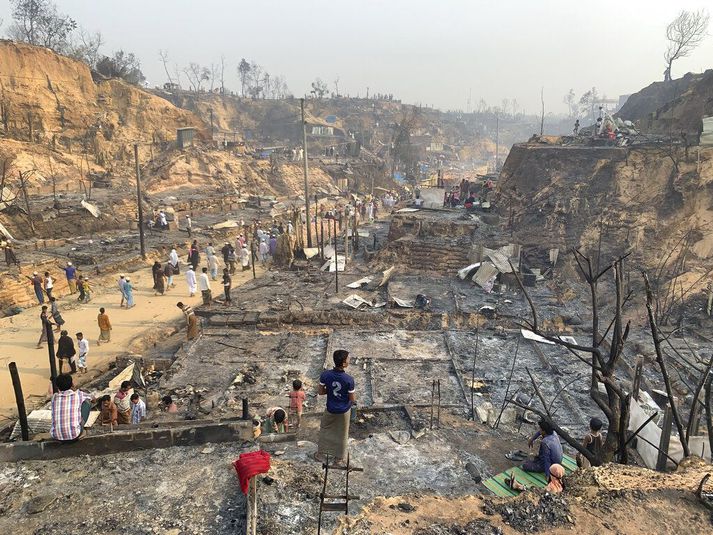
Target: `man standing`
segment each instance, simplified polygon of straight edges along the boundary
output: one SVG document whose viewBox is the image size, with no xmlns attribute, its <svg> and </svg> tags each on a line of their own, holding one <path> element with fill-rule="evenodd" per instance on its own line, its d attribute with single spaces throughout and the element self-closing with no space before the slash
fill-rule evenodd
<svg viewBox="0 0 713 535">
<path fill-rule="evenodd" d="M 139 393 L 135 393 L 130 396 L 131 406 L 131 424 L 138 425 L 146 416 L 146 406 L 144 401 L 140 399 Z"/>
<path fill-rule="evenodd" d="M 35 270 L 32 277 L 27 278 L 32 282 L 34 291 L 39 304 L 44 304 L 44 297 L 43 280 L 41 276 Z"/>
<path fill-rule="evenodd" d="M 355 403 L 355 380 L 345 370 L 349 363 L 349 353 L 345 350 L 336 350 L 333 354 L 334 368 L 323 372 L 320 376 L 319 383 L 319 395 L 327 395 L 326 410 L 321 419 L 318 450 L 315 454 L 315 460 L 322 462 L 328 456 L 334 459 L 336 463 L 344 462 L 347 456 L 351 406 Z"/>
<path fill-rule="evenodd" d="M 230 293 L 231 289 L 232 281 L 228 268 L 224 268 L 223 273 L 223 279 L 222 279 L 224 290 L 224 305 L 228 305 L 231 304 L 231 297 Z"/>
<path fill-rule="evenodd" d="M 200 276 L 199 277 L 199 287 L 201 291 L 203 302 L 203 304 L 209 307 L 211 303 L 212 298 L 212 294 L 210 284 L 210 280 L 208 276 L 208 268 L 204 267 Z"/>
<path fill-rule="evenodd" d="M 76 353 L 73 341 L 66 330 L 62 330 L 58 342 L 58 348 L 56 352 L 56 356 L 59 361 L 59 374 L 62 375 L 65 361 L 68 361 L 70 365 L 71 373 L 76 373 L 76 365 L 74 361 Z"/>
<path fill-rule="evenodd" d="M 44 289 L 47 296 L 48 300 L 51 299 L 54 283 L 54 279 L 51 277 L 49 272 L 45 272 L 44 277 Z"/>
<path fill-rule="evenodd" d="M 171 264 L 174 275 L 179 273 L 179 267 L 178 269 L 179 262 L 179 258 L 176 250 L 176 246 L 174 245 L 171 250 L 169 257 L 169 263 Z M 171 279 L 170 287 L 174 287 L 173 281 Z"/>
<path fill-rule="evenodd" d="M 190 216 L 191 215 L 186 215 L 186 229 L 189 237 L 193 236 L 192 235 L 192 220 Z"/>
<path fill-rule="evenodd" d="M 64 442 L 75 442 L 81 434 L 85 423 L 87 422 L 92 403 L 94 399 L 88 394 L 79 390 L 73 390 L 73 381 L 71 375 L 59 375 L 56 379 L 56 385 L 59 391 L 53 394 L 51 404 L 51 421 L 50 436 L 56 440 Z"/>
<path fill-rule="evenodd" d="M 65 273 L 69 288 L 70 294 L 74 294 L 77 289 L 76 274 L 76 268 L 72 264 L 72 262 L 67 262 L 67 266 L 63 268 Z"/>
<path fill-rule="evenodd" d="M 100 330 L 100 334 L 97 343 L 98 346 L 103 342 L 110 342 L 110 335 L 112 328 L 110 320 L 103 307 L 101 307 L 99 313 L 97 317 L 98 326 Z"/>
<path fill-rule="evenodd" d="M 52 327 L 53 323 L 49 320 L 48 313 L 48 307 L 43 304 L 41 312 L 40 317 L 42 328 L 41 335 L 36 346 L 38 349 L 42 347 L 42 343 L 47 341 L 48 333 L 49 328 L 49 336 L 53 336 L 52 332 Z"/>
<path fill-rule="evenodd" d="M 196 274 L 193 268 L 190 264 L 186 272 L 186 280 L 188 285 L 189 293 L 189 297 L 193 297 L 196 291 Z"/>
<path fill-rule="evenodd" d="M 117 284 L 120 292 L 121 294 L 121 298 L 120 307 L 123 307 L 126 299 L 126 284 L 125 275 L 121 274 L 120 273 L 119 279 Z"/>
<path fill-rule="evenodd" d="M 228 258 L 229 252 L 231 247 L 229 242 L 225 242 L 224 246 L 221 248 L 221 252 L 223 256 L 224 262 L 224 263 L 227 267 L 228 264 Z"/>
</svg>

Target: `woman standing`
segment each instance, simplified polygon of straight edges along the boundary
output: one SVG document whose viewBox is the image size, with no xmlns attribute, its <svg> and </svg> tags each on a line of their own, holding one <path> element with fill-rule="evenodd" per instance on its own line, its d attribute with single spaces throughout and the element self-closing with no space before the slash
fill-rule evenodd
<svg viewBox="0 0 713 535">
<path fill-rule="evenodd" d="M 155 290 L 155 295 L 163 295 L 165 292 L 165 283 L 164 272 L 160 262 L 156 261 L 152 267 L 152 271 L 154 283 L 153 289 Z"/>
</svg>

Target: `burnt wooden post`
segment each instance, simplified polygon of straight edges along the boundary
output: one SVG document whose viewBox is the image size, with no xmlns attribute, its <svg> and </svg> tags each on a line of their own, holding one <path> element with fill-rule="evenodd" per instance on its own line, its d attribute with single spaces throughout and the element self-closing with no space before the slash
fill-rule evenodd
<svg viewBox="0 0 713 535">
<path fill-rule="evenodd" d="M 24 401 L 21 384 L 17 367 L 15 362 L 9 363 L 9 368 L 16 400 L 21 431 L 22 441 L 29 441 L 29 430 L 26 411 Z"/>
<path fill-rule="evenodd" d="M 254 245 L 254 241 L 255 240 L 251 241 L 251 256 L 252 270 L 254 280 L 256 278 L 255 261 L 256 257 Z"/>
<path fill-rule="evenodd" d="M 324 219 L 320 220 L 320 241 L 321 255 L 321 259 L 323 262 L 325 258 L 324 251 L 324 224 L 323 220 Z"/>
<path fill-rule="evenodd" d="M 665 471 L 667 462 L 670 439 L 672 428 L 672 410 L 670 406 L 667 406 L 665 410 L 662 428 L 662 433 L 659 445 L 659 451 L 656 466 L 656 470 L 661 472 Z"/>
<path fill-rule="evenodd" d="M 634 375 L 632 386 L 632 395 L 634 399 L 639 400 L 640 387 L 643 369 L 643 358 L 640 354 L 636 360 Z"/>
<path fill-rule="evenodd" d="M 338 293 L 338 265 L 337 242 L 337 223 L 336 219 L 333 220 L 334 226 L 334 250 L 335 272 L 335 293 Z"/>
<path fill-rule="evenodd" d="M 48 348 L 48 354 L 50 366 L 50 376 L 51 376 L 53 392 L 59 392 L 56 384 L 57 372 L 54 348 L 54 334 L 52 328 L 52 323 L 48 321 L 42 323 L 46 333 Z"/>
</svg>

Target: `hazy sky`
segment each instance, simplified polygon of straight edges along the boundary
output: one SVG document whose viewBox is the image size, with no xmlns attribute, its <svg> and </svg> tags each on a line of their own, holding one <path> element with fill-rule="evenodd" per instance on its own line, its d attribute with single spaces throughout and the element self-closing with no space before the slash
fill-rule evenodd
<svg viewBox="0 0 713 535">
<path fill-rule="evenodd" d="M 167 49 L 172 62 L 183 66 L 192 61 L 208 65 L 225 54 L 228 63 L 226 85 L 238 89 L 236 66 L 242 56 L 256 61 L 273 74 L 284 74 L 292 92 L 298 96 L 307 92 L 311 81 L 318 77 L 330 83 L 339 75 L 340 92 L 364 95 L 367 90 L 393 94 L 406 101 L 450 109 L 465 109 L 470 91 L 473 108 L 481 98 L 496 106 L 505 98 L 514 99 L 528 111 L 539 111 L 540 88 L 544 86 L 547 110 L 564 111 L 563 95 L 572 87 L 578 95 L 594 85 L 609 97 L 630 93 L 662 77 L 666 25 L 682 9 L 699 9 L 711 3 L 693 0 L 628 0 L 588 2 L 573 0 L 380 0 L 281 0 L 57 0 L 58 8 L 90 31 L 101 30 L 106 41 L 105 53 L 120 48 L 137 53 L 149 82 L 154 86 L 167 81 L 157 51 Z M 713 67 L 713 35 L 689 57 L 673 65 L 673 77 Z M 4 18 L 3 34 L 10 22 L 9 0 L 0 0 L 0 18 Z"/>
</svg>

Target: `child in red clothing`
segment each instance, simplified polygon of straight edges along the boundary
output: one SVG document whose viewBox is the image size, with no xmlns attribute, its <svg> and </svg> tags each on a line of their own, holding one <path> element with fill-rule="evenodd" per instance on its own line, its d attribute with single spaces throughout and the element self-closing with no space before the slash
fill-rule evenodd
<svg viewBox="0 0 713 535">
<path fill-rule="evenodd" d="M 302 383 L 299 379 L 293 380 L 293 391 L 289 393 L 290 403 L 290 413 L 296 415 L 295 421 L 296 423 L 295 427 L 298 428 L 301 426 L 301 422 L 303 410 L 303 403 L 305 399 L 305 394 Z"/>
</svg>

